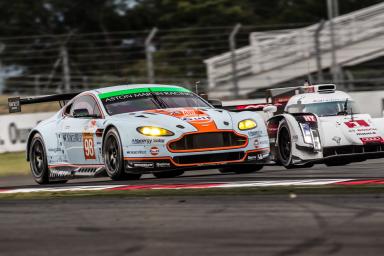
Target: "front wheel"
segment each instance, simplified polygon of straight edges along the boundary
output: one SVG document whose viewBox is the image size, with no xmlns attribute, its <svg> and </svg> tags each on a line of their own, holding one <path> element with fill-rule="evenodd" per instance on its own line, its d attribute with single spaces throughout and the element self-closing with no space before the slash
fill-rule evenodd
<svg viewBox="0 0 384 256">
<path fill-rule="evenodd" d="M 241 166 L 241 165 L 237 167 L 224 167 L 219 169 L 220 172 L 223 173 L 229 173 L 244 174 L 251 173 L 259 171 L 263 168 L 263 165 L 245 165 Z"/>
<path fill-rule="evenodd" d="M 294 168 L 294 166 L 292 162 L 292 146 L 290 130 L 288 125 L 286 121 L 284 120 L 282 124 L 280 126 L 278 134 L 277 149 L 277 158 L 278 162 L 284 166 L 285 168 L 290 169 Z"/>
<path fill-rule="evenodd" d="M 133 174 L 125 173 L 123 154 L 120 137 L 116 129 L 112 128 L 107 133 L 104 140 L 103 147 L 103 154 L 105 163 L 106 171 L 109 177 L 113 180 L 120 180 L 139 179 L 141 176 L 141 174 Z"/>
</svg>

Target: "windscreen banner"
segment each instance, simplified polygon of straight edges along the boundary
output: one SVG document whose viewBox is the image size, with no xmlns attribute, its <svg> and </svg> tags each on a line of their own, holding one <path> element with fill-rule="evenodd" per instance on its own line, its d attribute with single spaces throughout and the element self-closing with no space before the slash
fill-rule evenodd
<svg viewBox="0 0 384 256">
<path fill-rule="evenodd" d="M 0 153 L 11 152 L 24 151 L 26 147 L 28 135 L 33 128 L 40 122 L 54 115 L 54 112 L 46 112 L 44 113 L 21 114 L 5 115 L 0 115 Z"/>
</svg>

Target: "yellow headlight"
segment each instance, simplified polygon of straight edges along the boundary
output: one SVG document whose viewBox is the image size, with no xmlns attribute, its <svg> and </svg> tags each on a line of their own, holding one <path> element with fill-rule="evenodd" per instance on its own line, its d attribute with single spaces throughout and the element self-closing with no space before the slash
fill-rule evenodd
<svg viewBox="0 0 384 256">
<path fill-rule="evenodd" d="M 240 122 L 239 121 L 238 128 L 241 130 L 247 130 L 255 128 L 257 126 L 256 122 L 250 119 L 246 119 L 248 120 L 244 120 Z"/>
<path fill-rule="evenodd" d="M 163 128 L 147 126 L 143 126 L 145 127 L 141 127 L 137 128 L 137 131 L 142 134 L 148 136 L 170 136 L 174 135 L 174 133 L 170 131 Z"/>
</svg>

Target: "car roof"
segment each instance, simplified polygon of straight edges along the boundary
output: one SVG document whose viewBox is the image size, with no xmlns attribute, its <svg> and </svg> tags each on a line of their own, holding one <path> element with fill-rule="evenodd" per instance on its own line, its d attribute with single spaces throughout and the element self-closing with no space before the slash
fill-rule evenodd
<svg viewBox="0 0 384 256">
<path fill-rule="evenodd" d="M 152 84 L 151 84 L 129 84 L 125 85 L 121 85 L 108 87 L 100 88 L 90 91 L 96 94 L 108 93 L 111 92 L 130 89 L 150 88 L 160 87 L 179 88 L 184 88 L 184 87 L 173 85 Z"/>
</svg>

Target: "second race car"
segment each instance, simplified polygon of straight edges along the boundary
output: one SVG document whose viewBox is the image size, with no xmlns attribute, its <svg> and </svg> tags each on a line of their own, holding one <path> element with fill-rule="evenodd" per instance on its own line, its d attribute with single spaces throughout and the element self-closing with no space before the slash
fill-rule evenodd
<svg viewBox="0 0 384 256">
<path fill-rule="evenodd" d="M 124 85 L 87 91 L 79 94 L 66 94 L 24 99 L 16 98 L 9 99 L 10 112 L 19 112 L 23 104 L 53 101 L 61 101 L 66 104 L 53 117 L 38 124 L 30 133 L 27 145 L 27 158 L 30 162 L 31 171 L 36 182 L 42 184 L 66 181 L 71 178 L 107 175 L 114 180 L 129 179 L 138 179 L 144 173 L 152 173 L 157 177 L 174 177 L 182 174 L 184 170 L 204 168 L 218 168 L 224 172 L 230 171 L 244 173 L 260 170 L 269 155 L 269 142 L 266 126 L 261 116 L 253 112 L 234 113 L 221 109 L 216 109 L 207 101 L 183 87 L 160 85 Z"/>
</svg>

